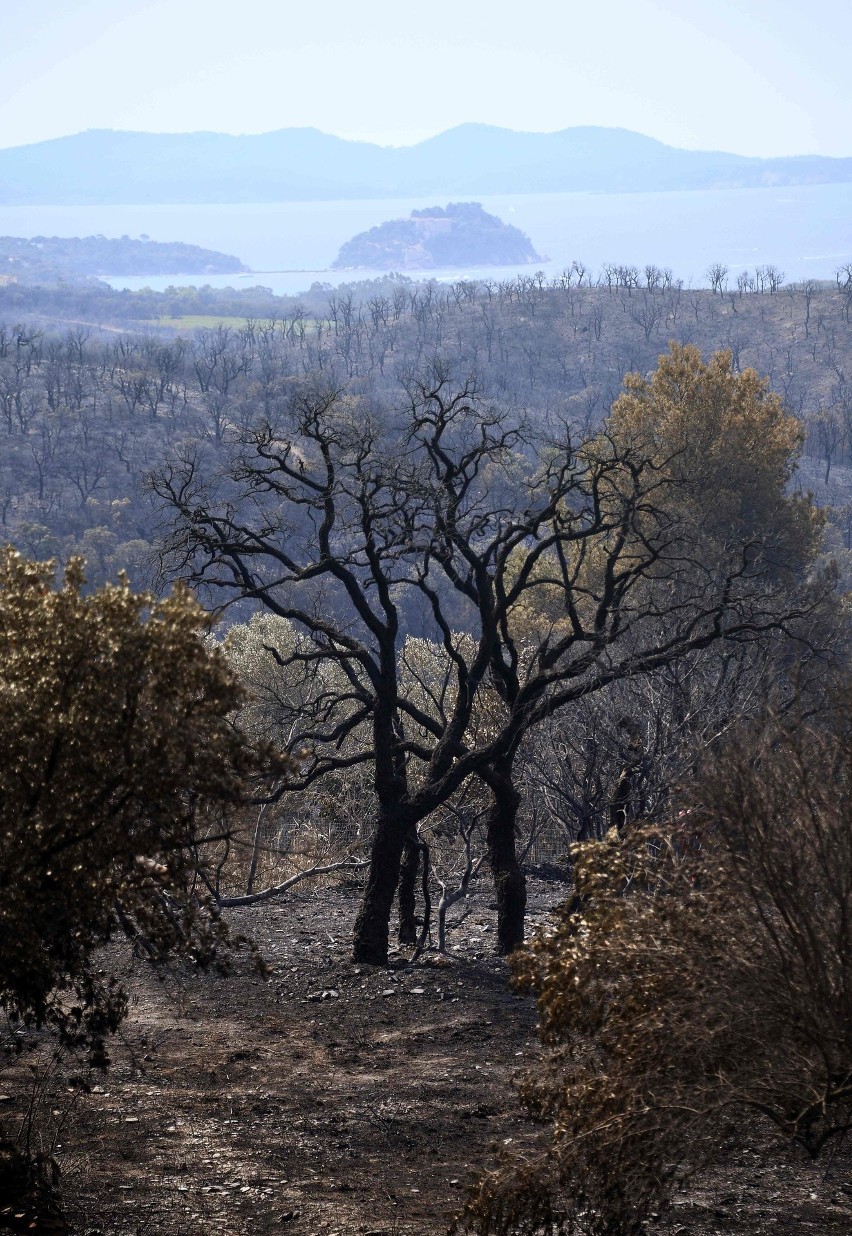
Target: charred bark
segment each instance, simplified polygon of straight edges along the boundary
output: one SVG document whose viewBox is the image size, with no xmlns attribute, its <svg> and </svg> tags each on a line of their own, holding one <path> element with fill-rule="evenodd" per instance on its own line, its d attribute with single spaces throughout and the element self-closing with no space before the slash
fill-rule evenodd
<svg viewBox="0 0 852 1236">
<path fill-rule="evenodd" d="M 413 830 L 406 839 L 403 850 L 397 896 L 399 917 L 398 940 L 400 944 L 413 945 L 417 943 L 417 929 L 415 913 L 416 907 L 416 885 L 420 861 L 421 848 L 416 834 Z"/>
<path fill-rule="evenodd" d="M 508 955 L 523 943 L 526 902 L 526 880 L 517 857 L 516 846 L 516 825 L 520 796 L 513 784 L 510 775 L 489 775 L 488 783 L 492 793 L 492 801 L 487 823 L 487 838 L 488 856 L 493 878 L 496 897 L 498 918 L 497 931 L 497 951 L 499 955 Z"/>
<path fill-rule="evenodd" d="M 396 891 L 399 884 L 403 850 L 411 826 L 409 820 L 398 815 L 383 814 L 379 818 L 373 843 L 366 887 L 354 928 L 353 960 L 359 963 L 373 965 L 387 965 L 390 918 Z"/>
</svg>

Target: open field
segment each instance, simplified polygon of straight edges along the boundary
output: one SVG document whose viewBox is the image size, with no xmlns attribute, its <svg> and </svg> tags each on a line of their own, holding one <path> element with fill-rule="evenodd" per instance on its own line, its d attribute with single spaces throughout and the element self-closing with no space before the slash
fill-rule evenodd
<svg viewBox="0 0 852 1236">
<path fill-rule="evenodd" d="M 237 329 L 243 329 L 251 319 L 243 316 L 211 315 L 189 315 L 178 317 L 163 316 L 158 318 L 146 319 L 139 322 L 140 327 L 149 326 L 161 327 L 178 330 L 213 329 L 219 326 L 225 326 Z M 269 319 L 257 320 L 257 325 L 265 327 L 270 325 Z"/>
</svg>

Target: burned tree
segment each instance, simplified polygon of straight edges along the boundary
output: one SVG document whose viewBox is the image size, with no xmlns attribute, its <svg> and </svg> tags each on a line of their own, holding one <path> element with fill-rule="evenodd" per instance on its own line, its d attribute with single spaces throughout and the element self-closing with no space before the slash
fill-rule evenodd
<svg viewBox="0 0 852 1236">
<path fill-rule="evenodd" d="M 419 468 L 405 484 L 429 512 L 418 587 L 429 600 L 441 642 L 456 676 L 455 713 L 447 713 L 428 768 L 432 781 L 474 774 L 486 783 L 493 797 L 486 832 L 498 903 L 498 948 L 509 953 L 523 938 L 525 891 L 514 843 L 520 798 L 513 766 L 525 734 L 547 718 L 611 685 L 670 666 L 689 654 L 722 642 L 755 642 L 789 628 L 816 604 L 813 595 L 796 593 L 796 573 L 814 547 L 810 509 L 785 498 L 784 485 L 799 438 L 795 423 L 753 374 L 733 375 L 725 355 L 704 365 L 695 349 L 676 349 L 663 360 L 652 384 L 633 381 L 603 432 L 591 441 L 574 441 L 568 425 L 534 431 L 452 389 L 440 367 L 411 388 L 410 424 Z M 469 727 L 486 693 L 494 697 L 488 730 L 471 741 Z M 746 444 L 761 434 L 763 455 L 753 461 L 726 459 L 724 452 Z M 453 765 L 442 771 L 449 737 L 459 745 Z M 711 486 L 717 508 L 711 517 L 704 508 Z M 478 696 L 479 705 L 459 708 L 459 700 Z"/>
<path fill-rule="evenodd" d="M 336 668 L 293 731 L 292 749 L 309 749 L 300 784 L 358 764 L 370 767 L 377 808 L 368 881 L 355 929 L 355 957 L 377 965 L 386 961 L 390 915 L 405 844 L 414 845 L 416 827 L 475 777 L 491 791 L 486 843 L 498 901 L 498 950 L 507 954 L 524 939 L 525 884 L 514 841 L 520 796 L 513 764 L 530 728 L 611 683 L 655 670 L 721 640 L 758 640 L 813 604 L 790 601 L 790 573 L 781 563 L 808 512 L 792 503 L 783 521 L 783 466 L 771 484 L 773 520 L 738 519 L 731 509 L 709 532 L 702 525 L 703 466 L 714 459 L 712 433 L 693 454 L 674 432 L 652 434 L 655 391 L 634 390 L 629 404 L 591 441 L 575 436 L 569 423 L 534 426 L 484 400 L 472 379 L 456 385 L 442 365 L 436 363 L 408 383 L 401 407 L 380 409 L 334 386 L 296 383 L 280 420 L 264 419 L 235 435 L 227 467 L 206 479 L 195 459 L 166 470 L 152 481 L 172 522 L 166 549 L 177 572 L 227 598 L 253 601 L 297 625 L 306 638 L 286 659 L 309 676 Z M 706 387 L 714 397 L 755 403 L 768 425 L 784 417 L 753 377 L 705 366 L 687 349 L 670 361 L 671 382 L 693 381 L 692 400 Z M 404 636 L 422 634 L 437 644 L 440 672 L 427 700 L 407 686 Z"/>
</svg>

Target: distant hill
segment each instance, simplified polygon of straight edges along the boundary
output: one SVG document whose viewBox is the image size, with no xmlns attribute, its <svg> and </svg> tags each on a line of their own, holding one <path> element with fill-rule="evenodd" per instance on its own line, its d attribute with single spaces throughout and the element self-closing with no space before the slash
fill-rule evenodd
<svg viewBox="0 0 852 1236">
<path fill-rule="evenodd" d="M 12 276 L 21 282 L 41 282 L 45 280 L 84 278 L 101 275 L 159 275 L 224 274 L 243 272 L 248 269 L 235 257 L 181 242 L 155 242 L 146 238 L 132 239 L 126 236 L 119 239 L 92 236 L 81 238 L 46 237 L 22 238 L 0 236 L 0 276 Z"/>
<path fill-rule="evenodd" d="M 513 265 L 542 261 L 526 234 L 485 211 L 480 203 L 456 203 L 413 211 L 408 218 L 391 220 L 357 235 L 341 247 L 333 268 L 367 268 L 398 271 L 419 270 L 451 266 L 468 267 L 479 265 Z"/>
<path fill-rule="evenodd" d="M 394 148 L 344 140 L 310 128 L 286 129 L 264 134 L 235 136 L 214 133 L 160 134 L 96 130 L 36 144 L 0 150 L 0 204 L 221 203 L 429 196 L 473 196 L 496 193 L 534 193 L 577 190 L 611 192 L 774 186 L 852 181 L 852 159 L 809 156 L 768 159 L 750 158 L 719 152 L 685 151 L 621 128 L 575 127 L 552 133 L 527 133 L 479 124 L 464 124 L 410 147 Z"/>
</svg>

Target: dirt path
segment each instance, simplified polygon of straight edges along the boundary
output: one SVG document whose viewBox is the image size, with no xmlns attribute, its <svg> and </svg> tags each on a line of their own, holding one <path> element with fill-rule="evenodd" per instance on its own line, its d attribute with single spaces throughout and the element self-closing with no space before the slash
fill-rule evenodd
<svg viewBox="0 0 852 1236">
<path fill-rule="evenodd" d="M 429 959 L 418 967 L 360 968 L 349 962 L 349 938 L 357 894 L 351 889 L 300 895 L 281 904 L 232 914 L 235 927 L 255 936 L 273 971 L 267 980 L 243 970 L 226 979 L 211 975 L 160 982 L 141 966 L 127 968 L 135 1003 L 123 1043 L 115 1045 L 112 1070 L 77 1101 L 59 1157 L 72 1231 L 80 1236 L 244 1236 L 346 1236 L 437 1236 L 445 1232 L 475 1171 L 490 1163 L 495 1145 L 531 1136 L 514 1097 L 513 1077 L 537 1055 L 534 1006 L 507 988 L 505 965 L 491 956 L 493 914 L 486 889 L 474 897 L 474 910 L 454 938 L 453 960 Z M 794 1157 L 771 1160 L 755 1151 L 677 1201 L 673 1214 L 648 1229 L 666 1236 L 844 1234 L 852 1233 L 852 1189 L 847 1185 L 849 1158 L 814 1167 Z M 542 921 L 559 890 L 540 883 L 531 890 L 532 921 Z"/>
<path fill-rule="evenodd" d="M 137 1002 L 126 1038 L 100 1093 L 84 1096 L 76 1113 L 64 1176 L 75 1194 L 70 1212 L 79 1233 L 266 1233 L 438 1233 L 447 1228 L 473 1170 L 487 1162 L 491 1142 L 524 1133 L 512 1089 L 512 1076 L 536 1051 L 533 1006 L 507 989 L 505 964 L 491 957 L 487 906 L 466 921 L 464 945 L 452 962 L 375 970 L 348 961 L 355 894 L 344 891 L 296 898 L 278 906 L 233 915 L 235 926 L 255 936 L 274 972 L 268 981 L 246 973 L 160 985 L 142 972 L 133 975 Z"/>
</svg>

